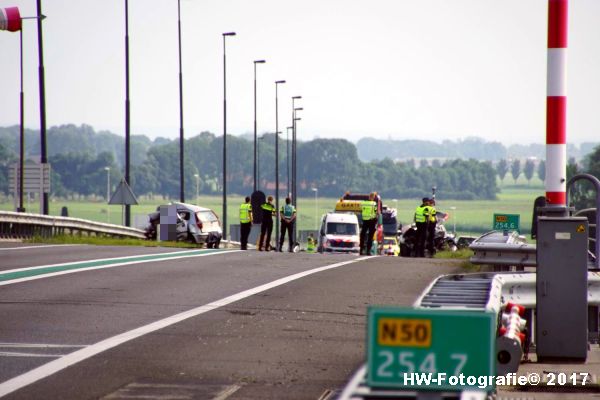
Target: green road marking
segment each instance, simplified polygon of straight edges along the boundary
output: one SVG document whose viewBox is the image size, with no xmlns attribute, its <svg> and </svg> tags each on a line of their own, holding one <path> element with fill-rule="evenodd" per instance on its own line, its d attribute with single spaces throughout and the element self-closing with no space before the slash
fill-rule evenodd
<svg viewBox="0 0 600 400">
<path fill-rule="evenodd" d="M 224 249 L 207 249 L 205 250 L 189 251 L 161 254 L 157 254 L 141 256 L 137 256 L 88 261 L 69 263 L 59 265 L 49 266 L 41 268 L 23 268 L 25 269 L 4 273 L 0 272 L 0 282 L 29 277 L 65 271 L 120 264 L 139 263 L 145 261 L 167 260 L 174 258 L 179 258 L 196 256 L 204 254 L 228 251 Z"/>
</svg>

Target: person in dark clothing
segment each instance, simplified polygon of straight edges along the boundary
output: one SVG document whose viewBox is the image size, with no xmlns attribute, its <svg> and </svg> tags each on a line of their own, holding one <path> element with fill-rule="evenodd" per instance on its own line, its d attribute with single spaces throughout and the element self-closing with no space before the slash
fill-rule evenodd
<svg viewBox="0 0 600 400">
<path fill-rule="evenodd" d="M 261 205 L 262 217 L 261 232 L 259 242 L 258 251 L 271 251 L 272 249 L 271 245 L 270 245 L 273 226 L 273 217 L 276 213 L 276 209 L 272 203 L 273 201 L 273 196 L 268 196 L 267 202 Z"/>
<path fill-rule="evenodd" d="M 416 243 L 416 257 L 424 257 L 425 249 L 425 245 L 427 233 L 427 223 L 428 215 L 429 207 L 428 209 L 429 198 L 426 197 L 422 199 L 422 204 L 416 208 L 414 218 L 415 223 L 417 228 Z"/>
<path fill-rule="evenodd" d="M 433 199 L 429 199 L 426 212 L 425 212 L 427 228 L 427 234 L 426 247 L 428 251 L 428 256 L 432 258 L 435 254 L 435 248 L 434 243 L 437 221 L 436 213 L 437 213 L 434 205 L 435 201 Z"/>
<path fill-rule="evenodd" d="M 252 207 L 250 203 L 250 197 L 247 196 L 244 203 L 240 205 L 239 215 L 240 221 L 240 232 L 241 236 L 240 240 L 241 246 L 241 250 L 247 250 L 248 238 L 251 230 L 253 217 L 252 214 Z"/>
<path fill-rule="evenodd" d="M 375 193 L 370 193 L 369 200 L 361 201 L 361 210 L 362 224 L 360 234 L 360 254 L 371 255 L 371 251 L 373 242 L 373 237 L 375 233 L 376 229 L 378 215 L 377 202 L 375 201 L 376 195 Z"/>
</svg>

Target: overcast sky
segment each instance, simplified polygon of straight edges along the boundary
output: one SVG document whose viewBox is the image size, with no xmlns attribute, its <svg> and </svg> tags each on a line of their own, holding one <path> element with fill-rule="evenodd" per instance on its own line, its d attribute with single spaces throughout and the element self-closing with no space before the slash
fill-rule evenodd
<svg viewBox="0 0 600 400">
<path fill-rule="evenodd" d="M 340 137 L 355 141 L 364 136 L 400 139 L 458 139 L 475 136 L 507 143 L 545 143 L 547 24 L 547 0 L 182 0 L 184 107 L 185 133 L 189 138 L 206 129 L 220 135 L 223 131 L 223 32 L 236 31 L 238 36 L 227 39 L 227 75 L 228 133 L 239 134 L 253 131 L 253 60 L 265 58 L 268 63 L 258 66 L 258 132 L 275 131 L 275 80 L 288 80 L 279 90 L 280 131 L 291 124 L 291 95 L 304 96 L 296 105 L 302 107 L 299 138 Z M 124 0 L 44 0 L 44 49 L 47 89 L 47 126 L 70 123 L 90 125 L 124 135 L 125 58 L 124 53 Z M 132 133 L 174 138 L 179 136 L 177 25 L 177 0 L 129 0 Z M 569 8 L 568 111 L 568 142 L 600 141 L 600 0 L 571 0 Z M 19 124 L 19 34 L 2 31 L 0 35 L 0 126 Z M 37 33 L 35 20 L 24 21 L 26 128 L 39 129 Z M 22 16 L 36 15 L 36 0 L 0 0 L 0 7 L 19 6 Z"/>
</svg>

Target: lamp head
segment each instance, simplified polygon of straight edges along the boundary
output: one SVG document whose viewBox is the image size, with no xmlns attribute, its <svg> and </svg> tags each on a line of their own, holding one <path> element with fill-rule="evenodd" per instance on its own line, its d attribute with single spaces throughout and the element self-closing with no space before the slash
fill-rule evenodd
<svg viewBox="0 0 600 400">
<path fill-rule="evenodd" d="M 236 33 L 234 32 L 228 32 L 221 34 L 225 37 L 226 36 L 236 36 Z"/>
</svg>

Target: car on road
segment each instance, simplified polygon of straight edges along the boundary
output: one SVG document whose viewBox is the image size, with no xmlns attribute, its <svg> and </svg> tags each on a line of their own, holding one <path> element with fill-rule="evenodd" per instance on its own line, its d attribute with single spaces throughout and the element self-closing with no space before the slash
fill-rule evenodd
<svg viewBox="0 0 600 400">
<path fill-rule="evenodd" d="M 383 238 L 382 250 L 382 254 L 385 255 L 395 256 L 399 256 L 400 252 L 400 248 L 396 237 L 391 237 L 387 236 Z"/>
<path fill-rule="evenodd" d="M 321 227 L 319 233 L 318 246 L 317 250 L 321 253 L 327 252 L 346 253 L 354 253 L 358 254 L 360 250 L 359 225 L 356 214 L 349 212 L 330 212 L 322 216 Z"/>
<path fill-rule="evenodd" d="M 174 208 L 176 213 L 176 221 L 173 221 L 175 225 L 176 240 L 191 242 L 204 245 L 208 248 L 219 248 L 222 237 L 222 230 L 220 221 L 215 212 L 211 209 L 185 203 L 174 202 L 167 205 L 157 207 L 157 211 L 149 215 L 150 220 L 150 224 L 146 229 L 146 237 L 156 239 L 157 237 L 157 228 L 161 221 L 161 209 Z"/>
</svg>

